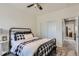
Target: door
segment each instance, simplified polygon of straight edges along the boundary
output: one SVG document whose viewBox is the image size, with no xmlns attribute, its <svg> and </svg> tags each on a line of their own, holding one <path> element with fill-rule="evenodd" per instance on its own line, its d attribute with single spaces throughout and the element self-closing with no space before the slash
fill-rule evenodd
<svg viewBox="0 0 79 59">
<path fill-rule="evenodd" d="M 56 38 L 57 37 L 56 34 L 57 30 L 56 32 L 56 22 L 54 21 L 47 21 L 49 22 L 41 23 L 40 26 L 40 33 L 41 37 L 46 38 Z"/>
<path fill-rule="evenodd" d="M 56 31 L 57 33 L 56 28 L 56 22 L 54 21 L 55 22 L 51 21 L 53 22 L 47 22 L 47 28 L 48 26 L 47 30 L 47 34 L 48 38 L 52 38 L 50 39 L 55 38 L 56 38 Z"/>
</svg>

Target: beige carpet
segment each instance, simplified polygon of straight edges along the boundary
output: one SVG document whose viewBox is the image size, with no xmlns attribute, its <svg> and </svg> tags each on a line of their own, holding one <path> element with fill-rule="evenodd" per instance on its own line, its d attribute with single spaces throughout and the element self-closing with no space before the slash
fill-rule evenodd
<svg viewBox="0 0 79 59">
<path fill-rule="evenodd" d="M 76 56 L 76 45 L 75 41 L 71 40 L 65 40 L 63 43 L 63 47 L 58 47 L 57 50 L 57 56 Z"/>
</svg>

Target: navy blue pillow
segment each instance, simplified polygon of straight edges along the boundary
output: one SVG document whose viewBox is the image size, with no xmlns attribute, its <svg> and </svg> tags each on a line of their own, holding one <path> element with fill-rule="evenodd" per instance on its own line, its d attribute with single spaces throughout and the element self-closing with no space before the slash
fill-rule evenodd
<svg viewBox="0 0 79 59">
<path fill-rule="evenodd" d="M 18 32 L 14 33 L 14 35 L 15 41 L 20 40 L 24 40 L 25 39 L 24 34 L 27 32 Z"/>
<path fill-rule="evenodd" d="M 24 35 L 26 34 L 30 34 L 32 32 L 18 32 L 14 33 L 14 35 L 15 41 L 20 40 L 24 40 L 25 39 Z"/>
</svg>

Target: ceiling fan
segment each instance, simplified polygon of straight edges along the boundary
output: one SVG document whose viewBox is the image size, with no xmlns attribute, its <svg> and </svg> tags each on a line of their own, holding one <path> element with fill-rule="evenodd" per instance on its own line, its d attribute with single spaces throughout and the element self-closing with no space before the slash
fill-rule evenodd
<svg viewBox="0 0 79 59">
<path fill-rule="evenodd" d="M 34 3 L 27 6 L 27 8 L 29 8 L 33 6 L 38 7 L 40 9 L 38 10 L 43 10 L 42 6 L 38 3 Z"/>
</svg>

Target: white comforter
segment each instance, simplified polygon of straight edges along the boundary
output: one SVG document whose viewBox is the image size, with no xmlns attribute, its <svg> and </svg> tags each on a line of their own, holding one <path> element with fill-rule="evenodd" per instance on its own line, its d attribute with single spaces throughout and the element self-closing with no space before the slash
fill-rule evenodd
<svg viewBox="0 0 79 59">
<path fill-rule="evenodd" d="M 20 56 L 32 56 L 36 51 L 39 46 L 44 43 L 52 39 L 45 39 L 47 38 L 39 40 L 29 43 L 28 45 L 27 43 L 25 47 L 24 45 L 22 52 L 21 50 Z M 11 52 L 15 54 L 15 50 L 19 44 L 26 41 L 27 40 L 21 40 L 19 41 L 15 41 L 12 45 Z M 33 38 L 32 37 L 32 39 L 33 39 Z"/>
</svg>

